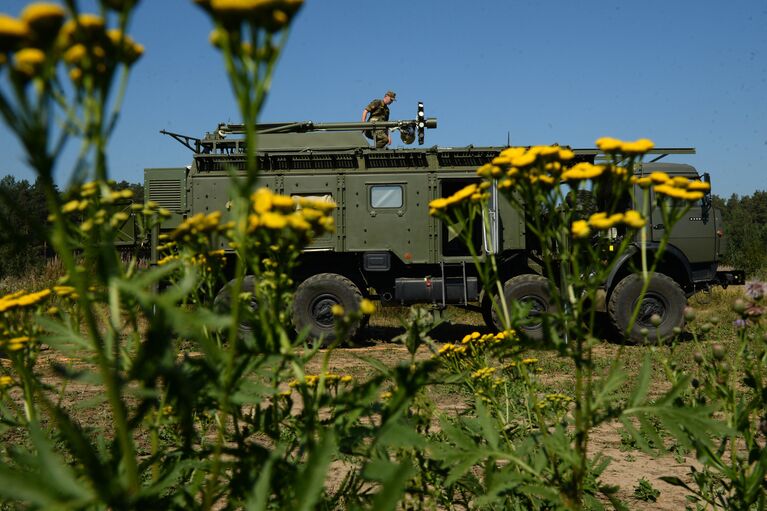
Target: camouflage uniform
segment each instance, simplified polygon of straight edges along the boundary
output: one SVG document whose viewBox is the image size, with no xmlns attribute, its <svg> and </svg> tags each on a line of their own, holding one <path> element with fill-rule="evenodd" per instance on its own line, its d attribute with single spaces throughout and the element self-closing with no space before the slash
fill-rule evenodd
<svg viewBox="0 0 767 511">
<path fill-rule="evenodd" d="M 366 109 L 370 114 L 368 121 L 370 122 L 383 121 L 388 121 L 390 112 L 388 106 L 380 99 L 375 99 L 369 103 Z M 367 137 L 375 140 L 376 148 L 382 148 L 386 147 L 389 141 L 388 130 L 384 129 L 385 130 L 375 130 L 372 134 L 370 129 L 364 133 Z"/>
</svg>

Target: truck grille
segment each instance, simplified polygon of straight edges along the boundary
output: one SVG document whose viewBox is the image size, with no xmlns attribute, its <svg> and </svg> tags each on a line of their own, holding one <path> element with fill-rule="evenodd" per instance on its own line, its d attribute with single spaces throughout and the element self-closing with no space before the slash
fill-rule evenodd
<svg viewBox="0 0 767 511">
<path fill-rule="evenodd" d="M 148 193 L 149 199 L 157 203 L 159 206 L 164 207 L 172 211 L 177 211 L 181 209 L 181 198 L 185 191 L 181 189 L 182 181 L 169 179 L 167 180 L 161 180 L 153 180 L 148 183 L 149 187 Z"/>
<path fill-rule="evenodd" d="M 438 162 L 441 167 L 478 167 L 491 161 L 498 153 L 494 151 L 459 151 L 454 152 L 438 152 Z"/>
</svg>

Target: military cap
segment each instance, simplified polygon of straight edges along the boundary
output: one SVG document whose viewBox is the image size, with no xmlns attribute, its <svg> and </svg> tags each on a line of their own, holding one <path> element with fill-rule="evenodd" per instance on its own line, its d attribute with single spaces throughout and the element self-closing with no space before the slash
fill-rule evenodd
<svg viewBox="0 0 767 511">
<path fill-rule="evenodd" d="M 387 91 L 385 95 L 391 97 L 391 98 L 393 101 L 396 100 L 396 93 L 390 90 L 388 91 Z"/>
</svg>

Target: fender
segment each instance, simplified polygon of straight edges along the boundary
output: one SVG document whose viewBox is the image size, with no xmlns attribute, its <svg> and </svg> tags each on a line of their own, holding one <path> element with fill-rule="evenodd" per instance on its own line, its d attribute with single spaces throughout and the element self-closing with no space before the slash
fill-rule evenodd
<svg viewBox="0 0 767 511">
<path fill-rule="evenodd" d="M 692 271 L 689 261 L 682 251 L 675 246 L 669 244 L 666 247 L 662 257 L 666 262 L 678 261 L 684 282 L 672 275 L 684 289 L 692 280 Z M 605 283 L 605 289 L 609 292 L 616 283 L 617 277 L 627 273 L 624 270 L 627 264 L 636 257 L 640 257 L 641 249 L 639 243 L 633 243 L 626 251 L 616 262 Z M 657 242 L 647 242 L 646 245 L 648 254 L 654 256 L 658 249 L 660 244 Z"/>
</svg>

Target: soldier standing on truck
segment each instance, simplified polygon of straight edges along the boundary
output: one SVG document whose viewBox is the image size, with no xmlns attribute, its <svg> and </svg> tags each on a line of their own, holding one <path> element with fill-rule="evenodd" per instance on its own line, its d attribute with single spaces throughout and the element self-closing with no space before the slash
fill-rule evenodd
<svg viewBox="0 0 767 511">
<path fill-rule="evenodd" d="M 370 102 L 368 106 L 362 111 L 362 122 L 389 121 L 389 110 L 388 105 L 395 101 L 397 95 L 392 91 L 387 91 L 383 99 L 376 99 Z M 384 148 L 391 143 L 391 138 L 387 129 L 382 130 L 377 130 L 372 134 L 370 130 L 364 131 L 367 137 L 375 140 L 376 148 Z"/>
</svg>

